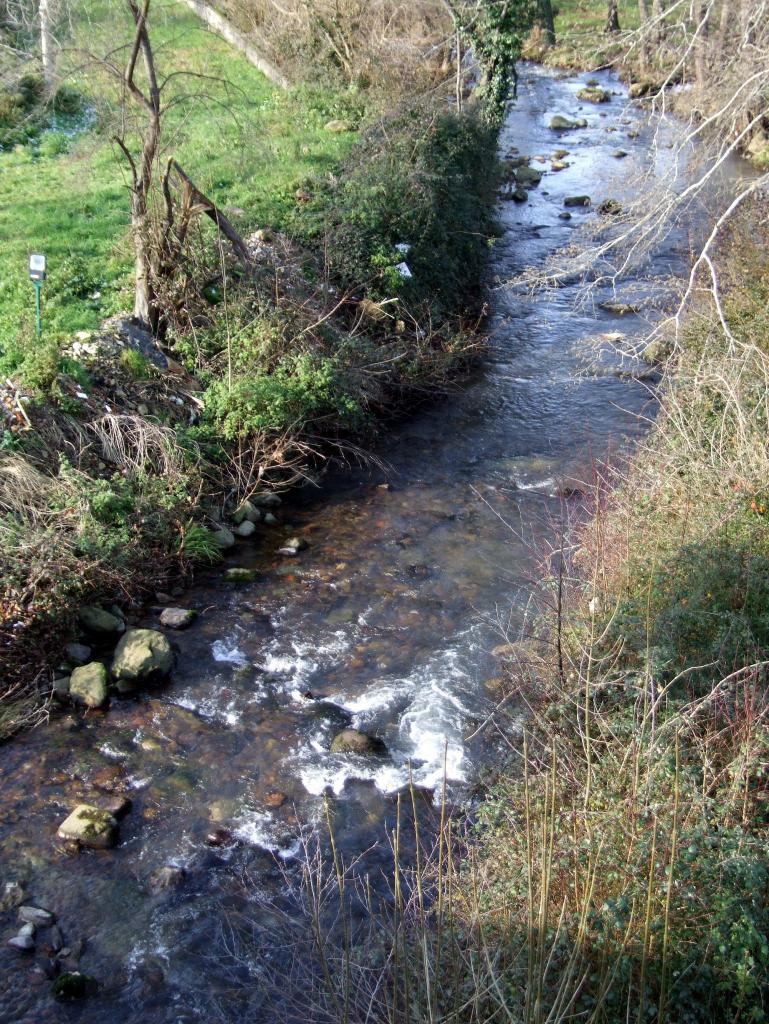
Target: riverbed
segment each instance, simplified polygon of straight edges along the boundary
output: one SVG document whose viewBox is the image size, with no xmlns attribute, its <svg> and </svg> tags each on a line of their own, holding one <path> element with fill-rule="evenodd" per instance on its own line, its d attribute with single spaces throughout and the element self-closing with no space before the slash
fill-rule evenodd
<svg viewBox="0 0 769 1024">
<path fill-rule="evenodd" d="M 53 1003 L 44 932 L 35 955 L 19 955 L 4 945 L 15 929 L 13 911 L 2 914 L 0 1020 L 21 1022 L 272 1020 L 273 1010 L 257 964 L 231 955 L 231 920 L 264 921 L 329 815 L 345 858 L 366 851 L 365 870 L 387 869 L 391 854 L 385 838 L 397 795 L 412 781 L 427 814 L 444 798 L 460 806 L 499 751 L 490 733 L 476 730 L 494 698 L 500 665 L 493 649 L 517 634 L 543 558 L 565 515 L 576 514 L 594 478 L 596 464 L 625 453 L 643 436 L 654 413 L 655 376 L 630 372 L 623 351 L 641 339 L 671 296 L 661 278 L 680 276 L 687 268 L 688 237 L 677 231 L 627 286 L 642 296 L 642 311 L 620 317 L 600 309 L 599 302 L 615 298 L 606 287 L 579 304 L 579 283 L 529 294 L 503 286 L 571 242 L 606 198 L 626 199 L 646 171 L 666 172 L 641 111 L 607 72 L 593 76 L 613 94 L 609 104 L 582 103 L 575 97 L 586 78 L 526 67 L 501 139 L 502 154 L 526 154 L 545 175 L 526 203 L 500 201 L 501 236 L 492 248 L 488 358 L 472 379 L 395 427 L 375 452 L 376 464 L 339 468 L 279 507 L 278 525 L 241 544 L 226 562 L 258 570 L 254 585 L 227 584 L 222 566 L 208 572 L 178 601 L 200 613 L 191 629 L 173 636 L 179 659 L 170 683 L 135 700 L 113 701 L 106 713 L 54 710 L 49 723 L 1 747 L 0 878 L 23 884 L 27 902 L 55 912 L 73 965 L 98 981 L 100 991 L 75 1007 Z M 56 828 L 76 802 L 95 792 L 125 794 L 132 802 L 114 851 L 70 853 L 56 839 Z M 333 735 L 349 724 L 384 740 L 388 754 L 376 757 L 329 753 Z M 587 128 L 555 133 L 548 125 L 553 113 L 588 119 Z M 307 549 L 290 561 L 276 552 L 289 535 L 305 538 Z M 186 870 L 181 883 L 158 891 L 157 871 L 170 866 Z M 563 218 L 565 197 L 588 194 L 593 202 Z M 565 170 L 550 170 L 557 149 L 567 150 Z M 157 610 L 147 609 L 140 624 L 157 627 Z"/>
</svg>

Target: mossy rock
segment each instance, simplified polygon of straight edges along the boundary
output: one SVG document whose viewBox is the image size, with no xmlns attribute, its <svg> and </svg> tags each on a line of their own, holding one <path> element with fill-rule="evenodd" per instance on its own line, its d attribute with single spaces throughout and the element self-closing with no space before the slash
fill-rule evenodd
<svg viewBox="0 0 769 1024">
<path fill-rule="evenodd" d="M 93 662 L 74 669 L 70 678 L 69 695 L 74 702 L 90 708 L 98 708 L 106 704 L 108 696 L 108 674 L 105 666 L 99 662 Z"/>
<path fill-rule="evenodd" d="M 256 570 L 239 567 L 232 567 L 227 570 L 225 574 L 225 581 L 233 583 L 252 583 L 257 579 L 258 575 Z"/>
<path fill-rule="evenodd" d="M 526 165 L 521 165 L 516 171 L 515 177 L 519 185 L 526 187 L 535 187 L 541 182 L 542 176 L 541 172 Z"/>
<path fill-rule="evenodd" d="M 345 729 L 335 736 L 331 746 L 331 753 L 340 754 L 379 755 L 387 754 L 386 746 L 382 740 L 368 735 L 355 729 Z"/>
<path fill-rule="evenodd" d="M 106 635 L 122 633 L 125 629 L 125 624 L 122 619 L 97 606 L 84 606 L 79 610 L 78 615 L 79 620 L 86 629 L 93 633 Z"/>
<path fill-rule="evenodd" d="M 584 195 L 579 196 L 572 196 L 564 198 L 564 206 L 568 208 L 587 207 L 591 205 L 591 197 Z"/>
<path fill-rule="evenodd" d="M 611 97 L 610 91 L 598 86 L 588 86 L 578 91 L 577 96 L 579 100 L 598 104 L 610 102 Z"/>
<path fill-rule="evenodd" d="M 556 131 L 564 131 L 587 127 L 587 119 L 572 120 L 560 115 L 554 115 L 551 119 L 549 125 L 550 129 Z"/>
<path fill-rule="evenodd" d="M 127 632 L 116 648 L 112 665 L 112 675 L 115 680 L 133 683 L 166 676 L 170 673 L 174 662 L 174 654 L 169 640 L 161 632 L 150 629 L 132 629 Z"/>
<path fill-rule="evenodd" d="M 111 814 L 97 807 L 87 804 L 82 804 L 77 806 L 59 827 L 58 832 L 59 838 L 76 842 L 83 846 L 98 849 L 105 849 L 114 846 L 117 839 L 117 821 Z"/>
<path fill-rule="evenodd" d="M 63 1002 L 76 1001 L 86 997 L 91 990 L 95 988 L 95 983 L 92 979 L 78 971 L 63 972 L 56 978 L 51 987 L 51 994 L 56 1001 Z"/>
</svg>

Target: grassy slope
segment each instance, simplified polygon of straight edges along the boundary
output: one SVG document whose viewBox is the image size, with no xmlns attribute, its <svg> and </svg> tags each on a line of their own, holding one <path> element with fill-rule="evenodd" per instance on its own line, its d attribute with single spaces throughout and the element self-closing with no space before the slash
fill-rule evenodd
<svg viewBox="0 0 769 1024">
<path fill-rule="evenodd" d="M 223 207 L 235 210 L 233 218 L 243 230 L 266 224 L 280 226 L 291 207 L 293 190 L 309 174 L 333 168 L 347 151 L 353 136 L 325 133 L 323 126 L 336 112 L 332 98 L 301 92 L 284 95 L 222 41 L 205 30 L 183 3 L 157 5 L 152 31 L 159 69 L 165 73 L 186 70 L 211 79 L 180 79 L 176 88 L 206 94 L 174 110 L 167 123 L 166 145 L 197 183 Z M 46 326 L 50 331 L 63 332 L 95 327 L 103 315 L 128 306 L 130 254 L 127 242 L 128 202 L 123 165 L 110 142 L 107 123 L 114 100 L 94 74 L 75 75 L 81 90 L 98 101 L 101 128 L 76 137 L 68 154 L 38 157 L 28 146 L 0 156 L 0 347 L 6 351 L 14 346 L 20 330 L 28 337 L 32 324 L 32 293 L 26 278 L 27 253 L 41 250 L 49 256 L 50 278 L 46 291 Z M 130 39 L 130 27 L 117 6 L 94 0 L 81 9 L 81 20 L 75 27 L 75 45 L 86 45 L 95 54 L 106 53 L 116 42 Z M 227 110 L 219 103 L 224 97 L 223 78 L 228 81 Z M 75 295 L 70 284 L 75 276 L 84 283 Z M 81 63 L 79 53 L 67 56 L 73 64 Z M 100 301 L 87 297 L 98 290 Z"/>
<path fill-rule="evenodd" d="M 562 0 L 553 6 L 557 9 L 555 18 L 556 44 L 552 49 L 540 50 L 536 42 L 526 55 L 550 65 L 581 68 L 592 68 L 600 66 L 618 56 L 626 47 L 626 40 L 618 42 L 603 33 L 606 20 L 606 0 Z M 639 21 L 639 12 L 636 0 L 619 0 L 619 15 L 620 27 L 623 33 L 637 28 Z"/>
</svg>

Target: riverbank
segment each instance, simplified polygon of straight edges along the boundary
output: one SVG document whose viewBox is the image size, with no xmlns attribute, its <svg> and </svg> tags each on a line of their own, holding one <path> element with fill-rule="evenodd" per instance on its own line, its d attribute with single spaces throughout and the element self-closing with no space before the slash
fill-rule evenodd
<svg viewBox="0 0 769 1024">
<path fill-rule="evenodd" d="M 703 296 L 687 318 L 677 345 L 671 337 L 658 417 L 640 453 L 624 466 L 595 477 L 587 522 L 571 531 L 542 569 L 546 577 L 526 638 L 500 650 L 508 670 L 493 721 L 518 752 L 496 777 L 473 816 L 475 834 L 463 845 L 464 827 L 453 834 L 461 863 L 454 877 L 446 867 L 449 846 L 422 879 L 440 905 L 452 907 L 436 933 L 413 919 L 411 987 L 426 1004 L 449 1005 L 465 985 L 477 992 L 469 1020 L 490 1021 L 503 1010 L 514 1019 L 625 1021 L 629 1005 L 644 1019 L 706 1022 L 763 1020 L 769 987 L 769 867 L 764 840 L 769 817 L 767 722 L 769 532 L 766 487 L 767 380 L 766 312 L 769 289 L 766 230 L 757 203 L 735 222 L 717 257 L 724 316 Z M 434 981 L 419 966 L 427 943 L 434 950 Z M 520 704 L 528 709 L 523 742 L 520 737 Z"/>
<path fill-rule="evenodd" d="M 179 596 L 196 565 L 211 563 L 237 544 L 271 543 L 279 522 L 272 493 L 314 478 L 329 457 L 356 457 L 380 424 L 440 393 L 474 363 L 479 350 L 485 268 L 499 177 L 495 129 L 478 103 L 455 113 L 434 96 L 374 98 L 332 87 L 300 86 L 280 95 L 180 5 L 163 13 L 157 25 L 158 48 L 172 40 L 188 71 L 213 78 L 242 71 L 237 101 L 217 146 L 207 137 L 207 108 L 193 103 L 191 116 L 174 115 L 168 138 L 191 175 L 214 197 L 245 239 L 236 254 L 201 226 L 165 302 L 163 344 L 119 313 L 97 328 L 105 311 L 124 309 L 131 283 L 126 194 L 101 107 L 94 126 L 52 147 L 49 133 L 1 156 L 8 201 L 0 235 L 15 241 L 4 248 L 2 356 L 4 407 L 0 500 L 6 519 L 0 540 L 3 574 L 1 641 L 3 685 L 1 735 L 40 717 L 55 678 L 62 698 L 75 663 L 62 652 L 70 640 L 101 650 L 99 631 L 83 625 L 83 606 L 116 607 L 131 625 L 144 600 Z M 44 340 L 34 338 L 23 275 L 25 247 L 47 251 L 51 273 L 44 289 Z M 15 218 L 42 186 L 49 195 L 22 238 L 15 230 Z M 103 23 L 99 6 L 82 14 L 86 28 Z M 89 200 L 73 182 L 89 177 Z M 269 159 L 253 139 L 268 137 Z"/>
</svg>

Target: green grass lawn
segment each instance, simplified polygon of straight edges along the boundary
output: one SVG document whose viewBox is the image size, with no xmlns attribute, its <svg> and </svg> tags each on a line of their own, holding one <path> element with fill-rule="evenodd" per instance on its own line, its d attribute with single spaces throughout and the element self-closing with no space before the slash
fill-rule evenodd
<svg viewBox="0 0 769 1024">
<path fill-rule="evenodd" d="M 619 18 L 621 33 L 619 38 L 604 34 L 607 12 L 607 0 L 554 0 L 556 43 L 555 47 L 535 56 L 541 56 L 548 65 L 581 68 L 594 68 L 615 58 L 627 48 L 627 41 L 621 35 L 637 28 L 639 23 L 639 10 L 636 0 L 619 0 Z"/>
<path fill-rule="evenodd" d="M 94 106 L 95 127 L 68 140 L 60 134 L 43 136 L 40 147 L 26 146 L 0 155 L 0 371 L 8 372 L 30 342 L 33 328 L 33 293 L 26 274 L 28 253 L 41 250 L 49 259 L 49 278 L 44 291 L 46 331 L 52 336 L 95 327 L 105 315 L 131 306 L 130 284 L 129 199 L 125 164 L 109 137 L 118 112 L 115 87 L 106 85 L 104 74 L 89 70 L 83 47 L 100 56 L 131 40 L 131 27 L 120 5 L 94 0 L 80 7 L 71 48 L 61 59 L 73 69 L 72 80 Z M 168 114 L 163 153 L 175 156 L 199 186 L 224 209 L 243 232 L 258 226 L 283 226 L 294 204 L 293 193 L 307 176 L 335 168 L 348 150 L 355 135 L 328 133 L 322 127 L 332 117 L 349 116 L 357 97 L 307 87 L 283 94 L 217 36 L 210 34 L 182 2 L 156 3 L 151 30 L 159 73 L 193 72 L 174 81 L 168 92 L 181 102 Z M 124 52 L 115 55 L 116 64 L 124 63 Z"/>
</svg>

